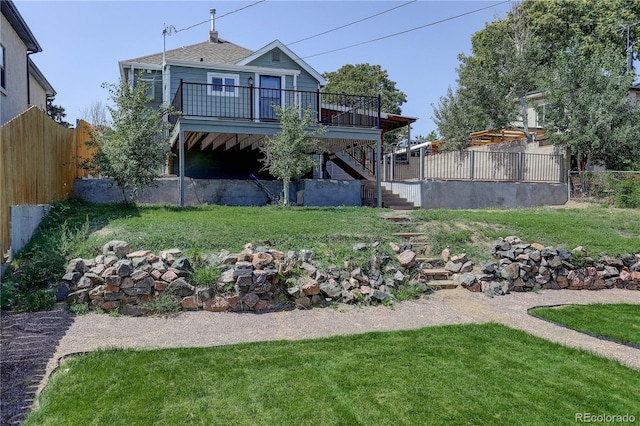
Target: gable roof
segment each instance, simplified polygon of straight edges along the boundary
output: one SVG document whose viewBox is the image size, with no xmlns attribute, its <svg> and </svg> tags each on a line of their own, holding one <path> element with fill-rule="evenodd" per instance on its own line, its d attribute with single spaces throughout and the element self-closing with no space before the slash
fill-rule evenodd
<svg viewBox="0 0 640 426">
<path fill-rule="evenodd" d="M 319 73 L 292 51 L 288 47 L 278 40 L 275 40 L 248 56 L 240 60 L 236 65 L 247 65 L 254 60 L 267 53 L 275 48 L 278 48 L 295 62 L 303 69 L 319 81 L 322 86 L 326 86 L 326 81 L 320 73 Z"/>
<path fill-rule="evenodd" d="M 6 18 L 10 24 L 14 29 L 29 51 L 35 53 L 42 52 L 42 49 L 35 37 L 24 20 L 14 4 L 12 0 L 2 0 L 0 7 L 1 12 Z"/>
<path fill-rule="evenodd" d="M 166 51 L 165 54 L 166 59 L 226 64 L 234 64 L 246 57 L 252 54 L 251 50 L 245 48 L 221 39 L 217 42 L 213 42 L 207 41 L 200 43 Z M 162 52 L 120 62 L 131 62 L 162 66 Z"/>
</svg>

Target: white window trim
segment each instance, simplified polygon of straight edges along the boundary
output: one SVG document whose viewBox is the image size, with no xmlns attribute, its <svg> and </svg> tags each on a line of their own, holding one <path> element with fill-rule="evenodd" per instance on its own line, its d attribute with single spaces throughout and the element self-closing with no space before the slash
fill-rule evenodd
<svg viewBox="0 0 640 426">
<path fill-rule="evenodd" d="M 237 87 L 234 88 L 233 92 L 229 92 L 225 90 L 226 88 L 223 83 L 223 91 L 219 92 L 212 90 L 211 78 L 221 78 L 224 84 L 226 79 L 233 79 L 233 86 L 239 86 L 239 74 L 226 74 L 214 72 L 207 72 L 207 94 L 210 96 L 216 96 L 239 97 L 238 93 L 239 91 Z"/>
</svg>

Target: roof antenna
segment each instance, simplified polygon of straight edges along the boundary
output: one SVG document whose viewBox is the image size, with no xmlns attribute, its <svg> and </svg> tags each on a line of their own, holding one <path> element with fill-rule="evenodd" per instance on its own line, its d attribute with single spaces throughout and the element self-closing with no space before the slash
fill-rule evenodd
<svg viewBox="0 0 640 426">
<path fill-rule="evenodd" d="M 218 33 L 215 29 L 215 17 L 216 9 L 211 7 L 210 12 L 210 26 L 209 41 L 214 43 L 218 43 L 219 41 L 218 37 Z"/>
</svg>

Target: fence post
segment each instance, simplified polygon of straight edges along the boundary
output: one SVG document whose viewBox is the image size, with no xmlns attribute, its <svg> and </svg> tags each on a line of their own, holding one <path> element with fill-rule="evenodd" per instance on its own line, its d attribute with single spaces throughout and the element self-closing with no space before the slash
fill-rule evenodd
<svg viewBox="0 0 640 426">
<path fill-rule="evenodd" d="M 389 181 L 393 181 L 395 176 L 395 168 L 396 158 L 396 154 L 395 152 L 396 148 L 394 145 L 392 148 L 391 154 L 390 177 Z"/>
<path fill-rule="evenodd" d="M 425 148 L 424 146 L 420 148 L 419 157 L 420 161 L 419 168 L 419 180 L 424 180 L 425 176 Z"/>
<path fill-rule="evenodd" d="M 518 169 L 517 180 L 519 181 L 523 181 L 524 179 L 524 154 L 523 152 L 519 152 L 518 159 Z"/>
<path fill-rule="evenodd" d="M 563 158 L 560 156 L 561 161 L 559 161 L 560 165 L 559 176 L 559 182 L 562 183 L 565 176 L 565 165 L 564 158 Z M 567 173 L 567 180 L 569 180 L 569 176 Z"/>
<path fill-rule="evenodd" d="M 472 182 L 474 179 L 475 159 L 475 151 L 473 150 L 470 151 L 470 169 L 469 178 Z"/>
</svg>

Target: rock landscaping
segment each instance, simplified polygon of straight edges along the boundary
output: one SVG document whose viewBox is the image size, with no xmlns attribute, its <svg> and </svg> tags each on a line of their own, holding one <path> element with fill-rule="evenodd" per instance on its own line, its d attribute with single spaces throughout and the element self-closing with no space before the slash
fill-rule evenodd
<svg viewBox="0 0 640 426">
<path fill-rule="evenodd" d="M 478 272 L 454 270 L 459 264 L 447 264 L 445 268 L 455 273 L 453 280 L 471 291 L 482 292 L 491 297 L 515 292 L 530 291 L 542 289 L 596 290 L 608 288 L 618 288 L 636 290 L 640 289 L 640 253 L 632 254 L 616 257 L 605 255 L 595 258 L 589 256 L 585 249 L 580 247 L 570 251 L 560 247 L 545 247 L 536 243 L 525 243 L 519 237 L 511 236 L 499 239 L 493 245 L 491 254 L 499 260 L 483 265 Z"/>
<path fill-rule="evenodd" d="M 74 259 L 69 262 L 63 280 L 57 287 L 57 299 L 72 304 L 88 303 L 90 308 L 109 312 L 117 310 L 120 314 L 136 316 L 157 313 L 157 300 L 162 297 L 178 305 L 183 310 L 258 312 L 326 305 L 332 303 L 389 303 L 396 299 L 392 292 L 415 277 L 413 284 L 420 282 L 425 293 L 431 290 L 420 277 L 414 254 L 409 243 L 391 246 L 397 253 L 395 259 L 376 249 L 367 265 L 360 266 L 347 263 L 341 267 L 331 265 L 325 268 L 319 267 L 313 252 L 308 250 L 281 252 L 268 246 L 254 247 L 248 243 L 239 254 L 224 250 L 217 254 L 202 257 L 200 261 L 219 270 L 219 279 L 205 286 L 194 285 L 192 278 L 194 271 L 190 261 L 177 249 L 162 251 L 157 255 L 147 250 L 130 252 L 129 244 L 123 241 L 111 241 L 104 246 L 100 255 L 93 259 Z M 354 251 L 369 250 L 364 244 L 356 244 Z"/>
<path fill-rule="evenodd" d="M 430 292 L 436 276 L 447 278 L 451 275 L 454 283 L 475 292 L 483 292 L 490 297 L 516 292 L 546 289 L 595 290 L 609 288 L 640 289 L 640 253 L 618 257 L 604 256 L 594 259 L 581 247 L 568 251 L 560 247 L 545 247 L 536 243 L 526 243 L 516 236 L 498 239 L 492 246 L 492 253 L 498 260 L 477 267 L 463 254 L 450 256 L 447 248 L 440 257 L 420 263 L 409 242 L 388 244 L 395 256 L 387 255 L 374 244 L 370 261 L 363 265 L 346 262 L 343 266 L 332 265 L 322 268 L 311 250 L 282 252 L 267 246 L 254 247 L 248 243 L 239 254 L 226 251 L 201 257 L 198 262 L 216 269 L 220 277 L 205 285 L 196 285 L 193 280 L 194 268 L 178 249 L 165 250 L 157 254 L 147 250 L 130 252 L 129 244 L 123 241 L 109 241 L 95 259 L 74 259 L 69 262 L 66 272 L 57 288 L 57 300 L 73 304 L 88 304 L 88 308 L 134 316 L 162 313 L 169 305 L 178 310 L 194 310 L 246 312 L 262 312 L 297 308 L 302 309 L 336 303 L 393 303 L 396 291 L 407 284 L 425 293 Z M 365 251 L 371 249 L 363 244 L 355 244 L 353 251 Z M 442 264 L 445 269 L 433 269 Z"/>
</svg>

